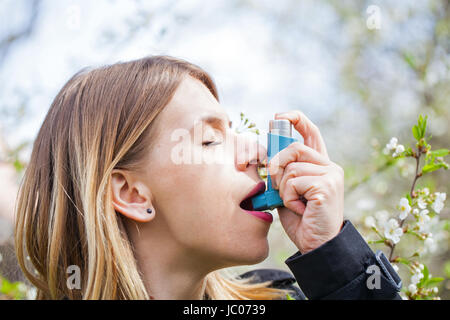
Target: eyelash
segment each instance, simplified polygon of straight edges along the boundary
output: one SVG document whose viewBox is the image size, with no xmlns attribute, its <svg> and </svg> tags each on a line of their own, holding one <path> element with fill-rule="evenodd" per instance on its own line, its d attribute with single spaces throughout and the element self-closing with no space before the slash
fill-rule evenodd
<svg viewBox="0 0 450 320">
<path fill-rule="evenodd" d="M 202 143 L 203 146 L 207 146 L 206 147 L 220 144 L 220 142 L 210 141 L 206 141 Z"/>
</svg>

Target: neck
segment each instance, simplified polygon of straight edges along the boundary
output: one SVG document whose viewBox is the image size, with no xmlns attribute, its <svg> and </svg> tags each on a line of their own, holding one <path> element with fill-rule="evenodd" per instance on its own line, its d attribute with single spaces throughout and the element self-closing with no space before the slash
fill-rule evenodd
<svg viewBox="0 0 450 320">
<path fill-rule="evenodd" d="M 136 230 L 136 226 L 131 226 L 128 229 L 134 247 L 139 269 L 142 274 L 143 280 L 148 294 L 152 299 L 161 300 L 202 300 L 206 284 L 206 275 L 217 268 L 207 263 L 208 259 L 186 249 L 181 247 L 170 234 L 168 229 L 149 222 L 147 225 L 139 224 L 139 231 Z"/>
</svg>

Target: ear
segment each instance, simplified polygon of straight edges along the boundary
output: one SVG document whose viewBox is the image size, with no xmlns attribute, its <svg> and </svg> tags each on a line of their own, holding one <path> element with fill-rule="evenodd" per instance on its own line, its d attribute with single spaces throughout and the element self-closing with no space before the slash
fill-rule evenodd
<svg viewBox="0 0 450 320">
<path fill-rule="evenodd" d="M 149 190 L 143 183 L 135 181 L 129 171 L 114 169 L 111 175 L 111 183 L 113 203 L 115 210 L 130 219 L 140 222 L 150 222 L 155 216 L 155 210 L 151 202 L 151 195 Z M 150 215 L 147 211 L 148 207 L 152 209 L 152 213 Z"/>
</svg>

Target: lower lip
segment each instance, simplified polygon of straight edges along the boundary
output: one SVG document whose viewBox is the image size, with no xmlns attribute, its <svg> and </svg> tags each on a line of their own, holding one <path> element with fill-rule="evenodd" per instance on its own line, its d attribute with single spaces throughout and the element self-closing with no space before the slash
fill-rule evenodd
<svg viewBox="0 0 450 320">
<path fill-rule="evenodd" d="M 273 219 L 272 215 L 270 213 L 259 211 L 253 211 L 243 210 L 249 214 L 261 219 L 267 222 L 272 223 Z"/>
</svg>

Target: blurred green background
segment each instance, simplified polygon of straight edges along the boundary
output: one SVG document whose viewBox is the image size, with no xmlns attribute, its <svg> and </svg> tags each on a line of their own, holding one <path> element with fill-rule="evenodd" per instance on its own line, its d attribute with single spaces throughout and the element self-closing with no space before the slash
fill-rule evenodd
<svg viewBox="0 0 450 320">
<path fill-rule="evenodd" d="M 227 110 L 233 123 L 238 123 L 241 111 L 261 130 L 259 141 L 264 145 L 268 121 L 274 113 L 294 109 L 302 110 L 320 129 L 326 143 L 331 160 L 343 167 L 346 173 L 346 192 L 345 215 L 364 230 L 362 223 L 366 215 L 382 210 L 394 211 L 398 201 L 410 188 L 415 166 L 412 160 L 401 161 L 394 167 L 380 169 L 380 151 L 392 136 L 398 137 L 400 143 L 408 145 L 413 143 L 411 128 L 420 113 L 428 116 L 430 143 L 436 149 L 450 147 L 450 0 L 398 1 L 305 1 L 283 0 L 151 1 L 124 0 L 76 1 L 5 0 L 0 3 L 0 185 L 0 273 L 11 281 L 24 280 L 15 262 L 12 240 L 13 207 L 18 184 L 30 154 L 32 142 L 56 93 L 73 74 L 85 66 L 96 66 L 138 58 L 151 54 L 169 54 L 198 64 L 211 74 L 218 86 L 221 103 Z M 297 250 L 286 237 L 277 218 L 269 233 L 271 248 L 270 257 L 258 266 L 235 267 L 237 272 L 260 267 L 274 267 L 288 270 L 283 261 Z M 445 277 L 440 294 L 443 299 L 450 299 L 450 262 L 448 233 L 443 235 L 438 251 L 428 257 L 431 273 Z M 449 192 L 449 172 L 441 170 L 439 174 L 420 180 L 419 185 L 428 185 L 431 191 Z M 447 205 L 441 213 L 441 218 L 449 218 L 450 212 Z"/>
</svg>

